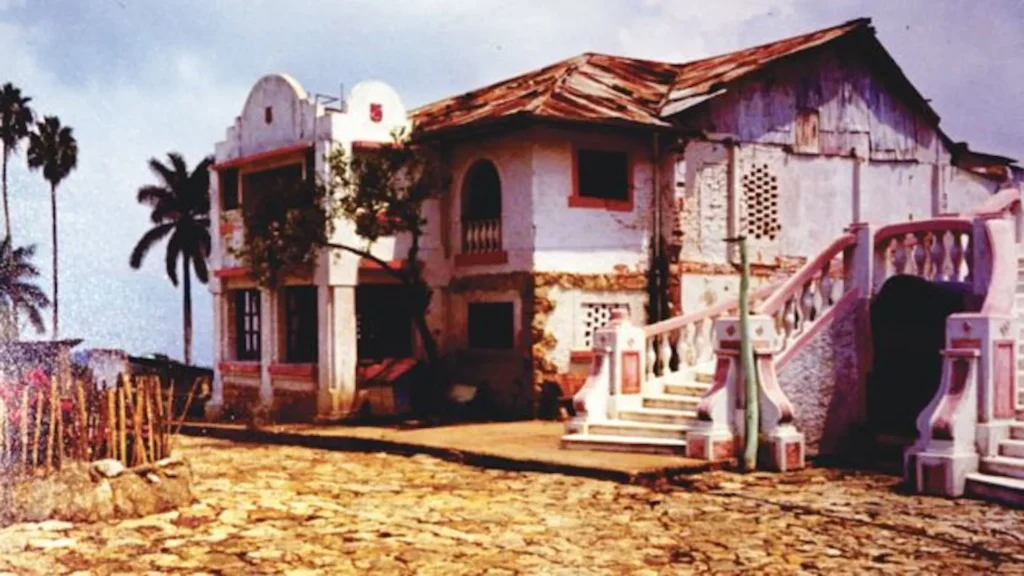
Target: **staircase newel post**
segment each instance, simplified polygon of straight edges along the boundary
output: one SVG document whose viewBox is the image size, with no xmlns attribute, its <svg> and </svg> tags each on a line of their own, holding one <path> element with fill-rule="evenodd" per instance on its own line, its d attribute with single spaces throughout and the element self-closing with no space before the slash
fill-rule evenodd
<svg viewBox="0 0 1024 576">
<path fill-rule="evenodd" d="M 857 362 L 858 394 L 855 400 L 858 408 L 858 422 L 867 423 L 867 385 L 873 362 L 873 347 L 871 337 L 872 332 L 870 316 L 870 305 L 875 285 L 875 272 L 884 273 L 884 270 L 876 270 L 876 262 L 880 259 L 876 258 L 874 237 L 877 227 L 866 223 L 856 223 L 849 227 L 848 231 L 856 235 L 856 243 L 843 254 L 844 276 L 856 292 L 858 301 L 856 305 L 857 324 L 856 355 Z"/>
<path fill-rule="evenodd" d="M 643 329 L 632 324 L 623 311 L 617 310 L 612 312 L 611 322 L 605 329 L 604 340 L 610 348 L 609 358 L 610 362 L 610 386 L 608 408 L 608 419 L 617 419 L 619 410 L 638 408 L 641 402 L 640 395 L 642 390 L 645 373 L 645 355 L 646 341 Z"/>
</svg>

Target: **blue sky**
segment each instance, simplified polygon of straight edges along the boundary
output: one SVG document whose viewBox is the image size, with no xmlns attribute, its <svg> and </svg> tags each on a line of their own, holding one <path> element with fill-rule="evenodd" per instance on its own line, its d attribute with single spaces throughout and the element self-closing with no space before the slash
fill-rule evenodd
<svg viewBox="0 0 1024 576">
<path fill-rule="evenodd" d="M 152 181 L 145 161 L 173 150 L 181 152 L 191 164 L 210 152 L 241 109 L 249 87 L 263 74 L 280 71 L 294 75 L 308 90 L 332 94 L 365 79 L 380 79 L 394 86 L 410 107 L 507 77 L 586 51 L 683 62 L 862 17 L 871 17 L 883 43 L 942 117 L 942 127 L 955 139 L 968 141 L 976 149 L 1024 158 L 1024 107 L 1018 102 L 1024 90 L 1024 2 L 1013 0 L 828 0 L 564 0 L 418 0 L 0 0 L 0 83 L 11 80 L 33 98 L 38 112 L 58 115 L 74 128 L 80 144 L 79 168 L 60 189 L 61 335 L 85 338 L 88 346 L 125 348 L 134 353 L 162 352 L 181 357 L 181 292 L 166 280 L 161 251 L 153 253 L 140 272 L 129 269 L 127 255 L 148 224 L 146 211 L 134 202 L 136 188 Z M 37 243 L 44 287 L 50 288 L 49 206 L 47 188 L 39 175 L 25 171 L 23 154 L 13 159 L 10 179 L 15 241 Z M 195 357 L 204 364 L 212 361 L 211 300 L 204 286 L 194 288 Z"/>
</svg>

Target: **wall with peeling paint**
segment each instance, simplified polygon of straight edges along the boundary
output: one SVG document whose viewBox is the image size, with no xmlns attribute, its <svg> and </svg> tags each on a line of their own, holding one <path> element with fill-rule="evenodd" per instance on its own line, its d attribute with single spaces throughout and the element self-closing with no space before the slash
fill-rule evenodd
<svg viewBox="0 0 1024 576">
<path fill-rule="evenodd" d="M 532 192 L 534 205 L 533 220 L 535 239 L 534 270 L 580 273 L 612 273 L 622 269 L 633 271 L 646 269 L 652 222 L 652 190 L 653 186 L 652 145 L 650 138 L 626 137 L 607 133 L 544 129 L 533 130 Z M 630 212 L 591 208 L 569 207 L 569 197 L 573 194 L 575 152 L 577 148 L 620 150 L 629 153 L 632 166 L 632 184 L 633 206 Z"/>
</svg>

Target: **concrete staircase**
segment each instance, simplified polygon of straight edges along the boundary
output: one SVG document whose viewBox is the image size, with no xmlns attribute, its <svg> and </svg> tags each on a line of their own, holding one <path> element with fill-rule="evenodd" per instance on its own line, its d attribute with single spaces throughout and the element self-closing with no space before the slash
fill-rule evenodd
<svg viewBox="0 0 1024 576">
<path fill-rule="evenodd" d="M 1024 407 L 1024 257 L 1018 248 L 1018 270 L 1016 286 L 1016 293 L 1014 299 L 1014 314 L 1018 323 L 1017 359 L 1016 360 L 1017 382 L 1017 404 L 1018 410 Z"/>
<path fill-rule="evenodd" d="M 1024 327 L 1024 257 L 1018 250 L 1018 271 L 1014 304 L 1014 314 L 1018 323 L 1018 334 L 1016 368 L 1017 376 L 1017 421 L 1010 426 L 1009 437 L 999 443 L 998 455 L 981 458 L 978 471 L 968 475 L 965 490 L 967 495 L 1020 507 L 1024 507 L 1024 418 L 1021 409 L 1024 404 Z"/>
<path fill-rule="evenodd" d="M 966 493 L 972 496 L 997 501 L 1015 506 L 1024 507 L 1024 424 L 1018 416 L 1018 422 L 1010 426 L 1010 437 L 1000 443 L 998 456 L 982 457 L 979 466 L 979 471 L 967 475 Z"/>
<path fill-rule="evenodd" d="M 661 382 L 650 386 L 655 392 L 640 395 L 640 403 L 634 407 L 618 409 L 618 418 L 599 421 L 569 423 L 561 442 L 562 448 L 573 449 L 682 455 L 686 454 L 686 436 L 697 417 L 697 408 L 703 394 L 710 388 L 713 376 L 710 365 L 705 368 L 700 367 L 690 374 L 676 373 L 663 377 Z"/>
</svg>

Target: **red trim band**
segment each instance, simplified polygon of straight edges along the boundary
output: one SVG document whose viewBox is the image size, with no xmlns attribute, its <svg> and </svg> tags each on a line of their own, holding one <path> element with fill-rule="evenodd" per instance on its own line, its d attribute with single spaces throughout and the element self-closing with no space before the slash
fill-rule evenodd
<svg viewBox="0 0 1024 576">
<path fill-rule="evenodd" d="M 279 364 L 273 364 L 269 366 L 269 373 L 273 376 L 311 377 L 316 376 L 318 364 L 302 363 L 291 364 L 281 363 Z"/>
<path fill-rule="evenodd" d="M 309 149 L 313 147 L 313 143 L 300 143 L 255 154 L 225 161 L 214 165 L 211 168 L 216 171 L 220 171 L 231 168 L 235 168 L 244 165 L 256 162 L 278 158 Z"/>
<path fill-rule="evenodd" d="M 461 254 L 456 254 L 454 260 L 456 266 L 497 265 L 507 264 L 508 260 L 508 252 L 503 250 L 502 251 L 481 253 Z"/>
<path fill-rule="evenodd" d="M 261 364 L 258 362 L 226 361 L 221 363 L 217 366 L 222 373 L 226 373 L 242 375 L 259 375 L 261 368 Z"/>
</svg>

